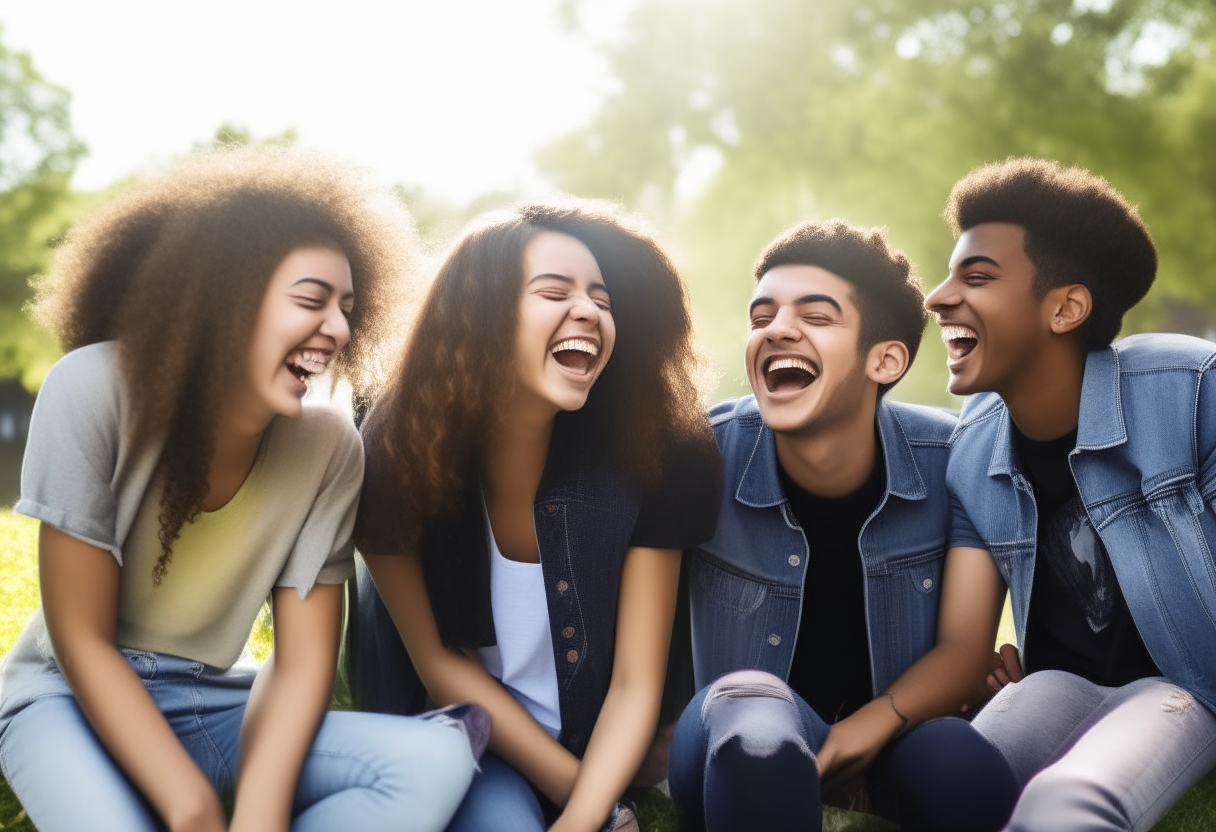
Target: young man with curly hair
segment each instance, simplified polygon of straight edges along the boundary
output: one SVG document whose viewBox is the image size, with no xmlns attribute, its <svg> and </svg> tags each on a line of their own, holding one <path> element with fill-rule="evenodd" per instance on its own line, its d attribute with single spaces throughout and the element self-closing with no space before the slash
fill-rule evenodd
<svg viewBox="0 0 1216 832">
<path fill-rule="evenodd" d="M 998 693 L 972 723 L 1009 761 L 1021 793 L 1009 825 L 1010 830 L 1148 829 L 1216 763 L 1216 425 L 1216 344 L 1180 335 L 1138 335 L 1113 343 L 1125 312 L 1144 296 L 1155 278 L 1157 253 L 1136 210 L 1104 178 L 1038 159 L 1012 159 L 977 169 L 954 186 L 945 214 L 958 237 L 946 279 L 926 300 L 946 339 L 951 392 L 971 396 L 961 413 L 947 475 L 953 514 L 953 544 L 990 554 L 1010 590 L 1019 645 L 1002 647 L 988 685 Z"/>
<path fill-rule="evenodd" d="M 835 221 L 802 223 L 769 244 L 756 266 L 745 361 L 753 395 L 714 406 L 710 415 L 726 472 L 715 538 L 688 553 L 696 696 L 676 724 L 668 776 L 684 829 L 818 829 L 821 822 L 821 783 L 826 800 L 898 816 L 905 828 L 993 830 L 1003 824 L 1014 795 L 1012 778 L 1000 755 L 962 720 L 924 721 L 955 712 L 984 684 L 1004 587 L 994 565 L 981 551 L 952 549 L 944 481 L 955 417 L 941 410 L 889 401 L 883 394 L 905 374 L 920 344 L 925 321 L 920 284 L 904 254 L 890 248 L 882 231 Z M 956 776 L 934 793 L 918 779 L 927 755 L 946 755 Z"/>
</svg>

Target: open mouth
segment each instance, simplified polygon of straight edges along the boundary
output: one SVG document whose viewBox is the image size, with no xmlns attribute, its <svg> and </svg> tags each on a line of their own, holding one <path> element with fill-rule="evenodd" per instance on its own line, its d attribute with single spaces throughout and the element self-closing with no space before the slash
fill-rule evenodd
<svg viewBox="0 0 1216 832">
<path fill-rule="evenodd" d="M 953 361 L 959 360 L 970 354 L 978 344 L 978 334 L 970 327 L 954 324 L 941 326 L 943 340 L 947 348 L 949 358 Z"/>
<path fill-rule="evenodd" d="M 801 356 L 775 356 L 766 360 L 763 369 L 763 374 L 767 390 L 771 393 L 794 391 L 807 388 L 817 379 L 820 373 L 819 368 L 808 359 Z"/>
<path fill-rule="evenodd" d="M 290 373 L 297 379 L 306 385 L 312 377 L 324 372 L 328 365 L 330 357 L 327 353 L 317 350 L 297 349 L 287 356 L 285 364 Z"/>
<path fill-rule="evenodd" d="M 549 351 L 555 360 L 563 367 L 581 374 L 588 374 L 596 363 L 599 355 L 599 347 L 593 340 L 582 338 L 569 338 L 559 342 Z"/>
</svg>

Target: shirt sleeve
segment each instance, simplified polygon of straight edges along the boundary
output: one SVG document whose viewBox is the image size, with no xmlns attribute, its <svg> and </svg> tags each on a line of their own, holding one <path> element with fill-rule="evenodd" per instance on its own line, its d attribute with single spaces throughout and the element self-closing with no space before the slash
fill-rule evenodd
<svg viewBox="0 0 1216 832">
<path fill-rule="evenodd" d="M 722 478 L 722 460 L 711 437 L 703 440 L 681 442 L 670 449 L 666 456 L 660 479 L 645 495 L 630 542 L 631 546 L 683 549 L 697 546 L 713 537 L 716 527 L 721 500 Z"/>
<path fill-rule="evenodd" d="M 988 546 L 975 528 L 961 502 L 954 491 L 950 489 L 950 524 L 948 544 L 948 548 L 963 547 L 968 547 L 987 550 Z"/>
<path fill-rule="evenodd" d="M 34 406 L 21 472 L 21 494 L 14 511 L 46 523 L 79 540 L 110 552 L 121 566 L 122 557 L 116 530 L 118 502 L 113 486 L 117 464 L 121 429 L 120 404 L 121 393 L 116 351 L 112 343 L 100 343 L 76 350 L 59 360 L 45 379 Z"/>
<path fill-rule="evenodd" d="M 295 588 L 304 599 L 315 584 L 341 584 L 354 575 L 352 534 L 363 476 L 364 465 L 362 447 L 357 431 L 345 417 L 335 415 L 329 422 L 337 425 L 337 435 L 333 440 L 333 449 L 320 487 L 313 500 L 312 507 L 301 529 L 294 547 L 275 586 Z"/>
</svg>

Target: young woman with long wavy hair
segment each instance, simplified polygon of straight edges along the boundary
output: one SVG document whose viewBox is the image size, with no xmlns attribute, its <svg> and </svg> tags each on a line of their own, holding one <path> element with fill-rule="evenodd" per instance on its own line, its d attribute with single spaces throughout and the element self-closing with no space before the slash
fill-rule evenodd
<svg viewBox="0 0 1216 832">
<path fill-rule="evenodd" d="M 361 444 L 348 413 L 301 403 L 310 379 L 327 370 L 363 388 L 416 248 L 409 218 L 394 200 L 339 163 L 298 150 L 246 149 L 202 153 L 131 189 L 70 235 L 58 252 L 35 310 L 69 352 L 52 368 L 35 405 L 16 510 L 40 520 L 39 561 L 43 605 L 8 657 L 0 690 L 0 764 L 40 830 L 218 830 L 442 829 L 463 794 L 475 766 L 465 735 L 448 724 L 370 714 L 327 713 L 338 653 L 343 581 L 352 573 L 351 531 L 363 472 Z M 271 597 L 275 651 L 261 669 L 241 654 L 259 609 Z M 221 798 L 236 789 L 230 827 Z"/>
<path fill-rule="evenodd" d="M 448 830 L 596 830 L 619 823 L 625 813 L 616 805 L 638 768 L 654 734 L 662 694 L 682 549 L 707 539 L 714 532 L 720 467 L 702 407 L 686 296 L 675 269 L 650 236 L 620 212 L 596 202 L 564 202 L 526 206 L 488 220 L 464 236 L 439 271 L 397 371 L 362 425 L 368 464 L 355 539 L 376 586 L 363 573 L 348 647 L 356 703 L 378 710 L 415 711 L 426 703 L 475 702 L 492 715 L 491 752 Z"/>
</svg>

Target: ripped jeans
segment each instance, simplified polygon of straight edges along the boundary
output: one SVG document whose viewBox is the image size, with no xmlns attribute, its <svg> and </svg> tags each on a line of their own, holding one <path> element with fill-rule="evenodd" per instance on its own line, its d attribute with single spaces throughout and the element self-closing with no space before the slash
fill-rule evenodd
<svg viewBox="0 0 1216 832">
<path fill-rule="evenodd" d="M 1005 687 L 975 718 L 972 725 L 1002 753 L 1013 771 L 1021 794 L 1007 829 L 1043 831 L 1149 830 L 1175 802 L 1216 766 L 1216 716 L 1190 694 L 1161 677 L 1141 679 L 1119 687 L 1104 687 L 1062 670 L 1041 670 Z"/>
<path fill-rule="evenodd" d="M 820 785 L 816 756 L 831 729 L 815 711 L 775 675 L 756 670 L 743 670 L 724 675 L 695 695 L 677 722 L 670 753 L 669 783 L 683 829 L 689 832 L 738 832 L 761 829 L 772 832 L 820 830 L 822 824 Z M 866 779 L 871 811 L 899 821 L 903 829 L 945 832 L 993 832 L 1005 823 L 1017 795 L 1016 784 L 1002 756 L 963 719 L 943 718 L 923 723 L 889 743 L 874 762 Z"/>
</svg>

